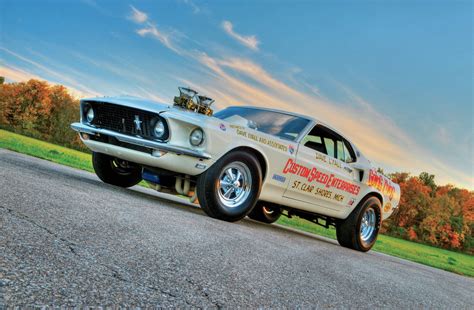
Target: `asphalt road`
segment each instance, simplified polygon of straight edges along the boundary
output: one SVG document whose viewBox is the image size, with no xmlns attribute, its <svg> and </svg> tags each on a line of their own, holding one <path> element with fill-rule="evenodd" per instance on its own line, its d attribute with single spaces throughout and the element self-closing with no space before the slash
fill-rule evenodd
<svg viewBox="0 0 474 310">
<path fill-rule="evenodd" d="M 138 306 L 226 308 L 270 307 L 331 308 L 359 307 L 414 308 L 468 308 L 474 306 L 474 280 L 447 272 L 374 252 L 363 254 L 340 247 L 335 241 L 298 232 L 274 225 L 265 225 L 249 220 L 231 224 L 209 218 L 198 208 L 165 199 L 153 191 L 138 187 L 123 189 L 101 183 L 95 175 L 0 149 L 0 305 L 34 305 L 103 306 L 112 304 Z"/>
</svg>

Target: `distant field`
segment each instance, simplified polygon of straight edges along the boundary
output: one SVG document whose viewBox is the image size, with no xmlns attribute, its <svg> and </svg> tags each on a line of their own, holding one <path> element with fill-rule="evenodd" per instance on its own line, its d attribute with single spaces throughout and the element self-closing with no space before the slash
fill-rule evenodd
<svg viewBox="0 0 474 310">
<path fill-rule="evenodd" d="M 376 244 L 373 249 L 375 251 L 398 257 L 467 276 L 474 277 L 474 256 L 441 249 L 408 241 L 383 235 L 380 235 Z M 7 149 L 47 160 L 75 168 L 93 172 L 91 161 L 91 155 L 20 135 L 5 131 L 0 129 L 0 148 Z M 283 216 L 278 222 L 279 224 L 316 234 L 335 239 L 335 230 L 323 228 L 304 220 L 297 218 L 289 219 Z"/>
</svg>

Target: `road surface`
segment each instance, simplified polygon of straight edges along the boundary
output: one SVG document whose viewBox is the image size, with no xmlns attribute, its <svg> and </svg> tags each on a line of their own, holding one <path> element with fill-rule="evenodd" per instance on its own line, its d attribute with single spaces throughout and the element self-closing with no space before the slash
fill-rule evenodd
<svg viewBox="0 0 474 310">
<path fill-rule="evenodd" d="M 154 191 L 138 187 L 123 189 L 101 183 L 95 175 L 42 160 L 0 149 L 0 305 L 45 305 L 88 306 L 120 305 L 173 307 L 234 308 L 264 307 L 339 308 L 352 307 L 421 308 L 468 308 L 474 306 L 474 280 L 469 278 L 374 252 L 360 253 L 340 247 L 335 241 L 295 231 L 274 225 L 267 225 L 248 220 L 235 223 L 228 223 L 208 218 L 200 209 L 164 198 Z"/>
</svg>

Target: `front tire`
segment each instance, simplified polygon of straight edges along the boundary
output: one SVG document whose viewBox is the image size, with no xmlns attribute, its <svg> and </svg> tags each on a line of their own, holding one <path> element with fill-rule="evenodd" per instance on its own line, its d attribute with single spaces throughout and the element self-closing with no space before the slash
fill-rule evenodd
<svg viewBox="0 0 474 310">
<path fill-rule="evenodd" d="M 126 188 L 136 185 L 142 180 L 142 169 L 139 165 L 104 154 L 93 152 L 92 159 L 93 167 L 97 176 L 104 182 L 110 184 Z"/>
<path fill-rule="evenodd" d="M 245 217 L 253 208 L 259 196 L 262 182 L 262 173 L 260 165 L 257 159 L 252 155 L 243 151 L 238 151 L 227 154 L 198 177 L 197 184 L 197 191 L 198 199 L 202 209 L 208 216 L 222 220 L 232 222 L 237 221 Z"/>
<path fill-rule="evenodd" d="M 379 199 L 373 196 L 362 201 L 356 209 L 354 209 L 347 219 L 339 221 L 336 226 L 336 233 L 338 242 L 341 246 L 353 249 L 358 251 L 365 252 L 369 251 L 375 243 L 378 235 L 381 224 L 381 203 Z"/>
<path fill-rule="evenodd" d="M 251 219 L 265 223 L 270 224 L 275 222 L 280 218 L 281 214 L 281 209 L 278 207 L 266 202 L 259 201 L 248 215 Z"/>
</svg>

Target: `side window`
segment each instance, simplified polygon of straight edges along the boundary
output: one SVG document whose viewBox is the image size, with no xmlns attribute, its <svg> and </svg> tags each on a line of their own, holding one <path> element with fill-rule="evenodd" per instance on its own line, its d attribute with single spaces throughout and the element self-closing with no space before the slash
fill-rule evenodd
<svg viewBox="0 0 474 310">
<path fill-rule="evenodd" d="M 327 154 L 326 148 L 323 142 L 322 136 L 322 132 L 318 126 L 315 126 L 307 136 L 302 140 L 301 144 L 304 146 L 314 150 L 322 153 Z"/>
<path fill-rule="evenodd" d="M 351 162 L 355 162 L 355 155 L 353 150 L 349 143 L 343 138 L 338 134 L 331 130 L 320 125 L 316 125 L 301 142 L 302 145 L 313 150 L 323 153 L 347 163 Z"/>
<path fill-rule="evenodd" d="M 345 158 L 345 162 L 347 163 L 351 163 L 356 161 L 355 153 L 350 145 L 347 141 L 344 141 L 344 146 Z"/>
<path fill-rule="evenodd" d="M 327 152 L 327 156 L 328 155 L 332 157 L 335 157 L 335 147 L 334 140 L 332 138 L 326 137 L 324 139 L 324 143 L 326 147 Z"/>
<path fill-rule="evenodd" d="M 346 158 L 345 147 L 344 142 L 342 140 L 338 140 L 337 143 L 337 159 L 342 160 L 340 161 L 346 162 Z"/>
</svg>

